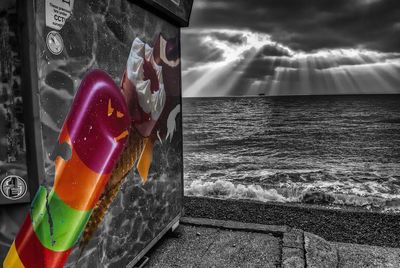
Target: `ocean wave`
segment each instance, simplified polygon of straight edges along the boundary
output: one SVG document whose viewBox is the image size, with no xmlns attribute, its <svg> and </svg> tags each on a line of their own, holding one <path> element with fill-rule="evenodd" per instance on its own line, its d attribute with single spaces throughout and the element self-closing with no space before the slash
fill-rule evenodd
<svg viewBox="0 0 400 268">
<path fill-rule="evenodd" d="M 265 190 L 259 185 L 251 185 L 235 184 L 231 182 L 222 180 L 217 180 L 213 182 L 197 180 L 195 180 L 188 185 L 188 187 L 185 187 L 185 194 L 191 196 L 201 196 L 222 198 L 233 199 L 249 199 L 263 201 L 288 202 L 289 200 L 283 196 L 278 193 L 276 189 Z"/>
<path fill-rule="evenodd" d="M 226 199 L 242 199 L 266 202 L 299 203 L 314 204 L 336 206 L 346 206 L 385 211 L 400 211 L 400 194 L 384 192 L 388 190 L 388 186 L 379 184 L 375 182 L 366 182 L 362 184 L 364 187 L 346 182 L 315 182 L 311 184 L 297 183 L 276 185 L 275 188 L 265 188 L 260 185 L 251 184 L 247 185 L 219 179 L 214 181 L 196 180 L 189 183 L 185 186 L 185 195 L 190 196 L 199 196 Z"/>
</svg>

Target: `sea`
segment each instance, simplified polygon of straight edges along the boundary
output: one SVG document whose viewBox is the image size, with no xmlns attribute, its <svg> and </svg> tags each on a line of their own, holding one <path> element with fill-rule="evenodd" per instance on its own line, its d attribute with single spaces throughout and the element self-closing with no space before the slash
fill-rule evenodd
<svg viewBox="0 0 400 268">
<path fill-rule="evenodd" d="M 378 211 L 400 212 L 400 95 L 343 95 L 339 96 L 325 95 L 327 96 L 232 97 L 210 98 L 183 98 L 184 175 L 185 195 L 227 199 L 245 199 L 263 202 L 299 203 L 322 205 L 333 209 L 347 207 Z"/>
</svg>

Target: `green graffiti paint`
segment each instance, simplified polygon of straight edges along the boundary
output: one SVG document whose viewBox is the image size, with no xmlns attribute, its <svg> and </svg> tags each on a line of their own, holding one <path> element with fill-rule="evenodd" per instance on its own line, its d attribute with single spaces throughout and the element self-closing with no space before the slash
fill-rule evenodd
<svg viewBox="0 0 400 268">
<path fill-rule="evenodd" d="M 30 214 L 31 214 L 32 225 L 34 229 L 36 228 L 37 224 L 41 222 L 43 218 L 46 213 L 46 202 L 47 190 L 44 186 L 40 186 L 32 202 L 31 206 L 31 210 Z"/>
<path fill-rule="evenodd" d="M 79 238 L 89 218 L 92 211 L 82 211 L 76 210 L 70 207 L 61 200 L 53 190 L 47 194 L 47 190 L 41 186 L 32 204 L 31 210 L 32 226 L 38 238 L 44 247 L 54 251 L 64 251 L 73 247 Z"/>
</svg>

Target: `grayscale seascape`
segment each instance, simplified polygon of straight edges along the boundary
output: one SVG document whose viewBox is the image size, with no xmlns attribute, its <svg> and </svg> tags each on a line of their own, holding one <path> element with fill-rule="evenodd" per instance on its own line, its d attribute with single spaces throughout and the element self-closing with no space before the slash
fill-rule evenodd
<svg viewBox="0 0 400 268">
<path fill-rule="evenodd" d="M 262 201 L 307 203 L 320 204 L 334 208 L 346 206 L 381 211 L 399 211 L 400 204 L 400 95 L 350 95 L 342 96 L 242 97 L 210 98 L 184 98 L 183 106 L 185 195 L 202 196 L 226 199 L 248 199 Z"/>
</svg>

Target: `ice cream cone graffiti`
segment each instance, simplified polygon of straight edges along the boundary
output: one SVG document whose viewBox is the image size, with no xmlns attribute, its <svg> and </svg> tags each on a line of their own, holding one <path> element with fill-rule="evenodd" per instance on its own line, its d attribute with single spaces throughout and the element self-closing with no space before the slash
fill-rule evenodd
<svg viewBox="0 0 400 268">
<path fill-rule="evenodd" d="M 80 243 L 81 251 L 89 241 L 104 217 L 108 208 L 116 196 L 123 181 L 129 171 L 133 168 L 136 162 L 138 173 L 143 183 L 147 182 L 148 173 L 152 159 L 153 145 L 157 139 L 165 139 L 168 133 L 172 133 L 176 125 L 166 124 L 168 118 L 170 122 L 175 122 L 176 112 L 180 105 L 180 74 L 179 39 L 173 39 L 168 43 L 160 34 L 155 42 L 154 48 L 147 46 L 138 39 L 134 39 L 127 63 L 127 68 L 123 76 L 121 87 L 126 97 L 130 113 L 133 119 L 132 130 L 127 144 L 99 201 L 96 206 L 86 227 Z M 145 101 L 154 104 L 165 102 L 161 111 L 155 108 L 161 109 L 161 106 L 153 105 L 153 114 L 150 108 L 146 114 L 146 108 L 142 108 L 139 99 L 140 92 L 144 80 L 159 86 L 150 86 L 151 95 L 147 93 L 142 95 L 151 97 Z M 161 55 L 171 55 L 170 59 L 175 63 L 172 66 L 168 65 L 166 56 L 164 56 L 164 61 Z M 150 64 L 154 71 L 148 70 Z M 142 56 L 146 55 L 147 48 L 147 60 Z M 144 65 L 148 69 L 145 71 Z M 152 72 L 156 72 L 157 76 Z M 152 98 L 156 100 L 152 102 Z"/>
<path fill-rule="evenodd" d="M 113 168 L 119 157 L 128 138 L 124 135 L 129 129 L 131 120 L 125 100 L 121 91 L 107 74 L 97 69 L 88 73 L 81 83 L 59 137 L 59 144 L 66 143 L 71 147 L 72 153 L 71 159 L 67 160 L 57 157 L 56 162 L 56 172 L 53 190 L 47 191 L 45 187 L 40 187 L 31 206 L 31 210 L 17 236 L 4 262 L 4 267 L 62 267 L 80 236 L 100 195 L 103 191 Z M 107 106 L 110 102 L 114 108 L 115 112 L 109 115 Z M 125 115 L 118 118 L 117 112 Z"/>
<path fill-rule="evenodd" d="M 72 152 L 70 159 L 64 159 L 59 156 L 55 159 L 56 171 L 54 183 L 52 190 L 40 187 L 32 203 L 30 212 L 15 239 L 3 264 L 4 268 L 35 267 L 62 267 L 82 234 L 81 249 L 85 246 L 103 218 L 110 204 L 117 194 L 124 178 L 135 165 L 142 182 L 146 184 L 152 159 L 153 145 L 157 139 L 165 139 L 171 136 L 175 128 L 175 118 L 180 109 L 178 96 L 180 89 L 180 66 L 179 53 L 174 56 L 174 49 L 179 52 L 178 40 L 168 42 L 160 34 L 153 48 L 136 38 L 133 42 L 120 88 L 113 81 L 105 72 L 98 70 L 90 71 L 82 81 L 59 136 L 59 144 L 68 144 Z M 165 120 L 162 125 L 159 120 Z"/>
</svg>

